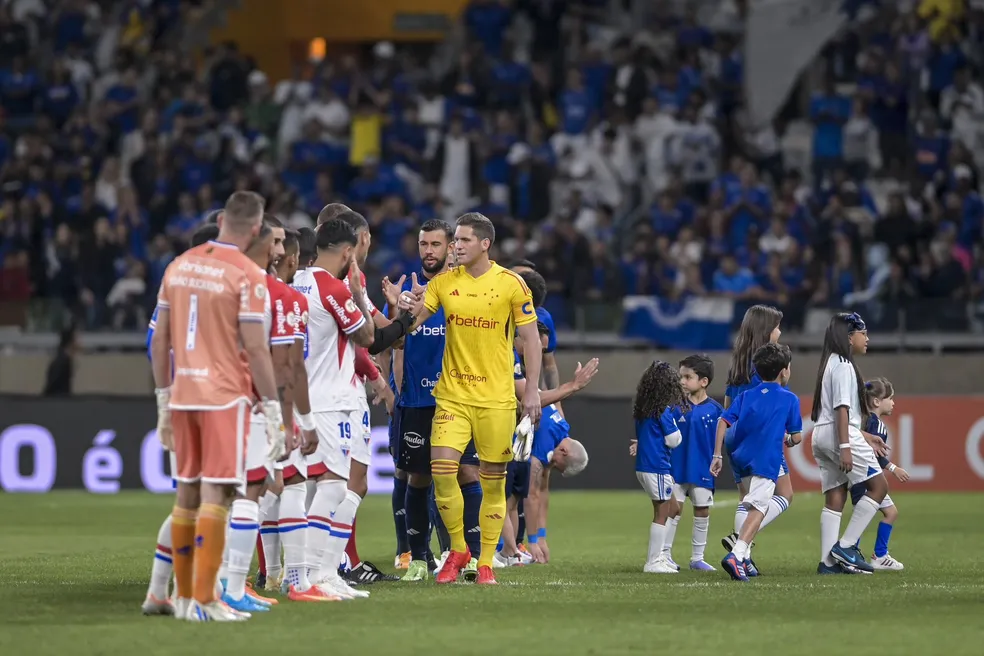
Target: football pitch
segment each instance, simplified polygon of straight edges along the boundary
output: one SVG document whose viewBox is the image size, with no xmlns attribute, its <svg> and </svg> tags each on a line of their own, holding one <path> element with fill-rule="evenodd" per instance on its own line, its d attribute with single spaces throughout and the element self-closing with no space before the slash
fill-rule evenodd
<svg viewBox="0 0 984 656">
<path fill-rule="evenodd" d="M 372 586 L 370 599 L 322 604 L 286 603 L 243 624 L 191 624 L 140 615 L 158 528 L 170 505 L 169 498 L 141 493 L 99 496 L 76 493 L 0 497 L 0 654 L 58 655 L 211 653 L 216 654 L 599 654 L 772 654 L 984 654 L 984 567 L 979 550 L 984 542 L 984 494 L 894 494 L 901 514 L 892 542 L 892 554 L 907 565 L 903 573 L 817 577 L 819 494 L 799 494 L 788 512 L 761 535 L 754 556 L 764 575 L 746 584 L 731 582 L 723 572 L 643 575 L 651 507 L 642 492 L 557 492 L 550 502 L 551 564 L 497 570 L 500 586 L 383 583 Z M 388 571 L 393 565 L 394 541 L 389 497 L 369 497 L 359 512 L 360 554 Z M 707 560 L 716 566 L 724 553 L 718 541 L 732 526 L 735 495 L 721 495 L 712 514 Z M 677 534 L 673 557 L 684 565 L 690 559 L 690 513 L 686 511 Z M 873 526 L 863 540 L 863 550 L 870 555 Z"/>
</svg>

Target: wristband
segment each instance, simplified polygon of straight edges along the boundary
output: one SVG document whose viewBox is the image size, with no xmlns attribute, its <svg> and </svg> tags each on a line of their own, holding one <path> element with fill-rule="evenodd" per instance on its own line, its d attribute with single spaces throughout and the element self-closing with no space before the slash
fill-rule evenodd
<svg viewBox="0 0 984 656">
<path fill-rule="evenodd" d="M 315 430 L 316 426 L 314 421 L 310 414 L 305 414 L 295 413 L 295 417 L 298 425 L 302 430 L 309 431 Z"/>
<path fill-rule="evenodd" d="M 535 534 L 529 534 L 527 537 L 527 542 L 532 545 L 533 544 L 537 544 L 538 536 Z"/>
<path fill-rule="evenodd" d="M 545 539 L 547 536 L 547 531 L 545 527 L 544 528 L 540 528 L 537 532 L 537 537 Z"/>
<path fill-rule="evenodd" d="M 889 468 L 889 471 L 894 473 L 897 468 L 897 466 L 893 463 L 889 463 L 888 470 Z"/>
<path fill-rule="evenodd" d="M 843 443 L 839 445 L 839 449 L 842 450 L 851 448 L 851 447 L 850 443 Z"/>
<path fill-rule="evenodd" d="M 712 459 L 723 460 L 723 456 L 721 455 L 714 455 L 713 454 Z"/>
</svg>

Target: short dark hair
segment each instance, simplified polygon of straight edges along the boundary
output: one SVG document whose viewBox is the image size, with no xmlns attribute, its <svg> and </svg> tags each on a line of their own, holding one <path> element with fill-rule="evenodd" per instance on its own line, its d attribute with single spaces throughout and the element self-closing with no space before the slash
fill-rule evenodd
<svg viewBox="0 0 984 656">
<path fill-rule="evenodd" d="M 264 213 L 265 201 L 262 196 L 254 192 L 248 191 L 236 191 L 228 199 L 223 210 L 225 216 L 225 220 L 236 225 L 247 225 L 253 217 L 262 217 Z"/>
<path fill-rule="evenodd" d="M 470 227 L 480 240 L 490 239 L 490 245 L 495 242 L 495 229 L 492 221 L 482 214 L 477 212 L 468 212 L 457 219 L 456 224 L 459 227 Z"/>
<path fill-rule="evenodd" d="M 535 264 L 531 261 L 527 259 L 516 259 L 509 262 L 508 266 L 505 268 L 514 269 L 518 267 L 528 268 L 532 270 L 536 270 Z"/>
<path fill-rule="evenodd" d="M 349 225 L 355 233 L 359 233 L 362 230 L 368 230 L 369 226 L 368 222 L 363 215 L 353 210 L 347 210 L 342 212 L 341 212 L 334 218 L 342 221 Z"/>
<path fill-rule="evenodd" d="M 321 210 L 317 218 L 317 224 L 320 225 L 336 217 L 343 212 L 351 211 L 351 208 L 341 203 L 330 203 Z"/>
<path fill-rule="evenodd" d="M 546 282 L 542 275 L 534 271 L 527 271 L 519 274 L 531 292 L 534 307 L 541 307 L 547 295 L 547 287 Z"/>
<path fill-rule="evenodd" d="M 292 255 L 298 251 L 299 243 L 299 239 L 298 232 L 289 228 L 285 228 L 285 234 L 283 244 L 284 250 L 286 255 Z"/>
<path fill-rule="evenodd" d="M 263 221 L 268 224 L 272 228 L 283 228 L 285 227 L 283 223 L 276 215 L 269 213 L 265 212 L 263 216 Z"/>
<path fill-rule="evenodd" d="M 300 265 L 307 266 L 317 258 L 317 233 L 311 228 L 307 227 L 303 227 L 298 230 L 298 246 Z"/>
<path fill-rule="evenodd" d="M 204 220 L 205 224 L 217 224 L 218 219 L 219 215 L 221 215 L 223 211 L 222 209 L 217 209 L 209 212 L 206 216 Z"/>
<path fill-rule="evenodd" d="M 754 352 L 752 362 L 756 371 L 764 382 L 772 382 L 777 380 L 781 372 L 791 364 L 791 352 L 788 346 L 774 343 L 767 343 Z"/>
<path fill-rule="evenodd" d="M 452 229 L 445 221 L 438 219 L 430 219 L 423 223 L 420 229 L 421 232 L 443 232 L 449 244 L 454 239 L 454 233 Z"/>
<path fill-rule="evenodd" d="M 544 336 L 549 336 L 551 331 L 549 327 L 543 322 L 538 320 L 536 324 L 539 335 Z"/>
<path fill-rule="evenodd" d="M 714 380 L 714 364 L 712 359 L 705 354 L 694 354 L 687 357 L 680 361 L 678 366 L 690 369 L 697 375 L 698 379 L 706 378 L 709 384 Z"/>
<path fill-rule="evenodd" d="M 218 237 L 219 231 L 217 224 L 213 223 L 207 223 L 200 226 L 193 234 L 190 241 L 191 246 L 194 247 L 201 245 Z"/>
<path fill-rule="evenodd" d="M 353 246 L 357 244 L 358 240 L 355 232 L 351 226 L 346 222 L 336 218 L 328 221 L 318 226 L 316 233 L 317 237 L 316 244 L 318 251 L 328 250 L 335 247 L 347 244 Z"/>
</svg>

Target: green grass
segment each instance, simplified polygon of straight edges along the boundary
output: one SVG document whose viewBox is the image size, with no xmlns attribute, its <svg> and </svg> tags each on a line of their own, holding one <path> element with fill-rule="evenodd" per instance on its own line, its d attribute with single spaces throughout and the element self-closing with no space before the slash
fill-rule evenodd
<svg viewBox="0 0 984 656">
<path fill-rule="evenodd" d="M 397 654 L 500 654 L 505 649 L 533 654 L 591 654 L 664 653 L 728 655 L 789 652 L 797 655 L 984 654 L 984 567 L 978 550 L 984 540 L 983 495 L 893 494 L 902 512 L 891 552 L 906 564 L 905 572 L 858 576 L 817 577 L 819 498 L 818 494 L 799 494 L 788 513 L 761 535 L 754 557 L 766 575 L 745 585 L 731 582 L 723 572 L 656 576 L 642 574 L 652 508 L 641 493 L 606 493 L 557 493 L 551 503 L 551 564 L 500 571 L 498 588 L 395 583 L 374 585 L 370 599 L 328 604 L 284 605 L 240 625 L 196 625 L 140 616 L 157 528 L 170 507 L 168 498 L 132 493 L 107 498 L 69 492 L 35 496 L 0 496 L 0 654 L 136 654 L 148 656 L 196 649 L 194 653 Z M 359 511 L 359 538 L 362 555 L 384 567 L 391 566 L 394 540 L 388 498 L 370 498 Z M 707 560 L 716 565 L 723 553 L 718 538 L 731 528 L 735 496 L 721 495 L 712 516 Z M 677 532 L 675 559 L 683 564 L 689 559 L 691 522 L 686 513 Z M 870 553 L 871 530 L 865 538 L 865 551 Z"/>
</svg>

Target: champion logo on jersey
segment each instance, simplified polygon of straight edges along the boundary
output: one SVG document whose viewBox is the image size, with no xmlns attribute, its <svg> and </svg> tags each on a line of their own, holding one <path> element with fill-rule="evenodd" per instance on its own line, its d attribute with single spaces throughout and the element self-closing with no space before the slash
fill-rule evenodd
<svg viewBox="0 0 984 656">
<path fill-rule="evenodd" d="M 449 294 L 452 296 L 458 296 L 460 295 L 458 290 L 456 289 Z"/>
</svg>

